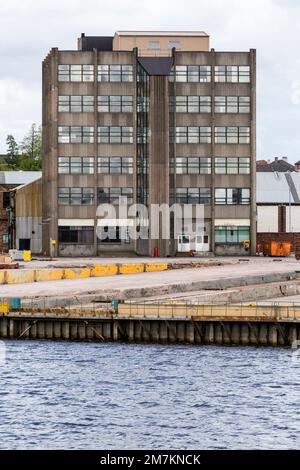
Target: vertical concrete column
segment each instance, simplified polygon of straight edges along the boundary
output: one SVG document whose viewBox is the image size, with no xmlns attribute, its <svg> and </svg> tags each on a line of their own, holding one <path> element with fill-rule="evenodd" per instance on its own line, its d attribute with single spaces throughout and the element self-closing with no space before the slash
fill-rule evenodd
<svg viewBox="0 0 300 470">
<path fill-rule="evenodd" d="M 159 322 L 154 320 L 150 322 L 150 329 L 152 341 L 158 342 L 159 340 Z"/>
<path fill-rule="evenodd" d="M 118 322 L 117 320 L 113 320 L 112 327 L 112 333 L 113 339 L 114 341 L 118 341 L 118 332 L 119 334 L 118 326 Z"/>
<path fill-rule="evenodd" d="M 40 339 L 44 339 L 45 337 L 45 323 L 43 320 L 37 323 L 37 337 Z"/>
<path fill-rule="evenodd" d="M 264 345 L 266 345 L 268 342 L 268 328 L 266 324 L 262 323 L 261 322 L 258 326 L 259 330 L 259 344 Z"/>
<path fill-rule="evenodd" d="M 212 47 L 210 56 L 211 60 L 211 238 L 211 251 L 215 254 L 215 74 L 216 56 L 215 51 Z"/>
<path fill-rule="evenodd" d="M 1 320 L 1 336 L 2 338 L 6 338 L 8 335 L 8 321 L 7 319 L 3 317 Z"/>
<path fill-rule="evenodd" d="M 179 342 L 183 342 L 183 344 L 186 340 L 185 335 L 185 323 L 181 321 L 179 321 L 177 325 L 177 338 Z"/>
<path fill-rule="evenodd" d="M 194 344 L 195 340 L 195 336 L 194 325 L 192 322 L 187 322 L 186 325 L 186 338 L 188 343 Z"/>
<path fill-rule="evenodd" d="M 86 338 L 86 326 L 84 322 L 80 322 L 78 325 L 78 339 L 83 340 L 87 339 Z"/>
<path fill-rule="evenodd" d="M 243 323 L 241 326 L 241 344 L 244 345 L 248 345 L 249 343 L 249 328 L 247 324 Z"/>
<path fill-rule="evenodd" d="M 61 339 L 62 335 L 61 328 L 61 321 L 54 321 L 53 332 L 53 337 L 57 339 Z"/>
<path fill-rule="evenodd" d="M 268 330 L 268 343 L 272 346 L 277 346 L 277 330 L 276 325 L 272 324 L 270 324 Z"/>
<path fill-rule="evenodd" d="M 210 344 L 212 344 L 214 341 L 214 322 L 206 322 L 205 327 L 205 343 Z"/>
<path fill-rule="evenodd" d="M 131 343 L 132 342 L 135 340 L 134 331 L 134 321 L 132 320 L 128 320 L 127 323 L 127 329 L 128 339 Z"/>
<path fill-rule="evenodd" d="M 70 339 L 73 340 L 77 340 L 78 338 L 78 328 L 77 321 L 74 321 L 70 322 Z"/>
<path fill-rule="evenodd" d="M 63 321 L 61 330 L 62 334 L 62 338 L 65 339 L 69 339 L 70 337 L 70 325 L 68 321 Z"/>
<path fill-rule="evenodd" d="M 289 345 L 292 345 L 293 342 L 297 340 L 297 325 L 290 325 L 289 328 L 289 332 L 288 337 L 289 341 Z"/>
<path fill-rule="evenodd" d="M 232 340 L 232 344 L 239 344 L 240 342 L 240 324 L 236 322 L 235 322 L 232 327 L 232 331 L 231 336 Z"/>
<path fill-rule="evenodd" d="M 165 321 L 160 321 L 159 336 L 159 337 L 160 342 L 167 342 L 168 340 L 168 329 L 166 324 Z"/>
<path fill-rule="evenodd" d="M 216 344 L 222 344 L 223 342 L 223 336 L 221 324 L 217 323 L 215 325 L 215 335 L 214 339 Z"/>
<path fill-rule="evenodd" d="M 103 323 L 102 328 L 102 334 L 106 341 L 107 340 L 111 340 L 112 338 L 112 323 L 109 321 L 107 321 Z"/>
</svg>

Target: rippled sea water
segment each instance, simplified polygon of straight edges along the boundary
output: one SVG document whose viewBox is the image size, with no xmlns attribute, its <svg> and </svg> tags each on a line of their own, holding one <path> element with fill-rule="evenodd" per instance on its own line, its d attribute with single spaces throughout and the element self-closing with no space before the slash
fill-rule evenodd
<svg viewBox="0 0 300 470">
<path fill-rule="evenodd" d="M 0 365 L 1 382 L 0 391 L 0 449 L 140 449 L 263 449 L 294 449 L 300 446 L 300 421 L 299 414 L 300 392 L 300 360 L 291 362 L 291 349 L 274 348 L 230 347 L 171 345 L 26 341 L 5 341 L 6 361 Z"/>
</svg>

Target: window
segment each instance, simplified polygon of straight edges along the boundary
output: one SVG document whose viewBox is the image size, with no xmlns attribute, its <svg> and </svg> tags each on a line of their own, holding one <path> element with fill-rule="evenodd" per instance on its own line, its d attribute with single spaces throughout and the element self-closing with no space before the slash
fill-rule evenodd
<svg viewBox="0 0 300 470">
<path fill-rule="evenodd" d="M 206 205 L 211 203 L 211 189 L 209 188 L 176 188 L 176 202 L 180 204 L 206 204 Z"/>
<path fill-rule="evenodd" d="M 215 204 L 220 205 L 246 205 L 250 204 L 250 188 L 215 188 Z"/>
<path fill-rule="evenodd" d="M 176 157 L 176 174 L 211 174 L 211 158 L 201 157 Z"/>
<path fill-rule="evenodd" d="M 250 127 L 215 127 L 215 144 L 250 144 Z"/>
<path fill-rule="evenodd" d="M 10 204 L 10 192 L 8 191 L 4 191 L 3 194 L 3 209 L 5 209 L 9 208 Z"/>
<path fill-rule="evenodd" d="M 169 41 L 169 47 L 170 49 L 174 48 L 179 49 L 181 48 L 181 44 L 180 41 Z"/>
<path fill-rule="evenodd" d="M 98 157 L 98 173 L 103 174 L 133 174 L 133 157 Z"/>
<path fill-rule="evenodd" d="M 176 127 L 176 143 L 197 143 L 195 144 L 202 143 L 211 143 L 211 127 Z"/>
<path fill-rule="evenodd" d="M 176 96 L 176 112 L 179 113 L 181 112 L 186 113 L 211 113 L 211 96 Z"/>
<path fill-rule="evenodd" d="M 241 243 L 245 240 L 250 240 L 250 226 L 215 226 L 215 243 Z"/>
<path fill-rule="evenodd" d="M 83 188 L 71 187 L 73 188 L 59 187 L 58 190 L 58 203 L 61 205 L 92 205 L 94 201 L 94 188 Z"/>
<path fill-rule="evenodd" d="M 148 44 L 148 48 L 151 49 L 160 49 L 160 41 L 149 41 Z"/>
<path fill-rule="evenodd" d="M 250 158 L 244 157 L 215 157 L 215 174 L 250 174 Z"/>
<path fill-rule="evenodd" d="M 133 188 L 108 187 L 110 188 L 98 188 L 98 204 L 108 203 L 117 205 L 123 202 L 125 202 L 126 198 L 127 198 L 127 203 L 132 205 L 133 201 Z"/>
<path fill-rule="evenodd" d="M 94 227 L 84 226 L 83 227 L 79 226 L 58 226 L 58 237 L 59 243 L 85 244 L 94 244 Z"/>
<path fill-rule="evenodd" d="M 58 128 L 58 143 L 94 143 L 94 127 L 83 127 L 63 126 Z"/>
<path fill-rule="evenodd" d="M 98 82 L 133 82 L 133 72 L 132 65 L 98 65 Z"/>
<path fill-rule="evenodd" d="M 58 157 L 58 174 L 94 174 L 94 157 Z"/>
<path fill-rule="evenodd" d="M 132 112 L 132 96 L 114 96 L 110 95 L 112 96 L 98 96 L 98 112 Z"/>
<path fill-rule="evenodd" d="M 215 82 L 230 82 L 235 83 L 239 82 L 250 83 L 250 66 L 232 66 L 226 65 L 228 66 L 215 66 Z"/>
<path fill-rule="evenodd" d="M 58 96 L 58 112 L 94 112 L 94 96 Z"/>
<path fill-rule="evenodd" d="M 250 97 L 244 96 L 215 96 L 215 113 L 250 113 Z"/>
<path fill-rule="evenodd" d="M 58 82 L 94 82 L 94 65 L 58 65 Z"/>
<path fill-rule="evenodd" d="M 133 127 L 128 127 L 112 126 L 110 127 L 98 127 L 98 143 L 107 143 L 111 144 L 118 143 L 133 143 Z"/>
<path fill-rule="evenodd" d="M 211 82 L 211 67 L 203 65 L 188 65 L 190 66 L 182 65 L 177 65 L 175 71 L 175 77 L 177 82 Z"/>
<path fill-rule="evenodd" d="M 9 241 L 9 235 L 8 233 L 4 233 L 2 236 L 2 243 L 6 245 L 8 245 Z"/>
</svg>

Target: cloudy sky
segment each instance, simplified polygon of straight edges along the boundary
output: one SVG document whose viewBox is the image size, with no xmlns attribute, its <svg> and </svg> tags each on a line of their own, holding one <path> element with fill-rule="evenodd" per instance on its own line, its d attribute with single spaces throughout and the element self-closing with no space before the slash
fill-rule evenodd
<svg viewBox="0 0 300 470">
<path fill-rule="evenodd" d="M 246 50 L 256 47 L 258 60 L 257 75 L 258 87 L 257 106 L 257 135 L 258 139 L 257 158 L 268 158 L 286 156 L 293 162 L 300 159 L 300 5 L 299 0 L 126 0 L 21 0 L 0 0 L 0 152 L 6 152 L 6 135 L 13 134 L 19 141 L 33 122 L 41 123 L 41 62 L 51 47 L 66 49 L 76 49 L 76 40 L 82 31 L 89 35 L 113 35 L 115 30 L 205 30 L 211 37 L 211 46 L 218 50 Z"/>
</svg>

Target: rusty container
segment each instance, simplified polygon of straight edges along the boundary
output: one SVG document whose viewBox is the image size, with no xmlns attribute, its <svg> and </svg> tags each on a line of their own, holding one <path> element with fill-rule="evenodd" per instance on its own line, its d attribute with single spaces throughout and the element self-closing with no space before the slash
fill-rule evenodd
<svg viewBox="0 0 300 470">
<path fill-rule="evenodd" d="M 263 247 L 263 256 L 282 257 L 286 257 L 290 256 L 291 252 L 291 243 L 289 242 L 282 242 L 273 241 L 269 242 L 264 242 Z"/>
</svg>

